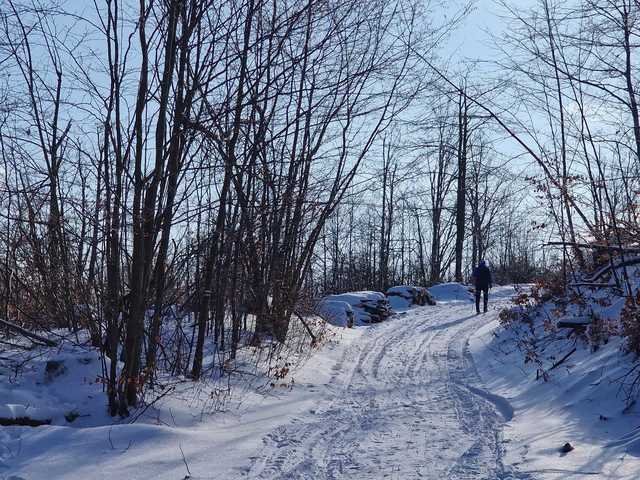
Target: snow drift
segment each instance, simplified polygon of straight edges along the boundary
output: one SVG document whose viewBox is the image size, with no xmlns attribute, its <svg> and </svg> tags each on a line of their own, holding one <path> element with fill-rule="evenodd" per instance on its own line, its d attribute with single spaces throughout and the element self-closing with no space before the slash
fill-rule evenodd
<svg viewBox="0 0 640 480">
<path fill-rule="evenodd" d="M 597 478 L 636 479 L 640 476 L 640 429 L 636 420 L 640 414 L 637 404 L 638 359 L 630 353 L 627 339 L 622 335 L 621 316 L 625 303 L 624 298 L 612 288 L 568 287 L 564 296 L 550 283 L 546 283 L 512 292 L 515 304 L 500 313 L 500 318 L 478 332 L 470 347 L 481 375 L 491 391 L 508 399 L 516 412 L 506 436 L 509 447 L 507 461 L 524 464 L 541 479 L 559 478 L 552 472 L 563 472 L 575 479 Z M 628 273 L 636 290 L 640 282 L 640 270 L 629 268 Z M 564 454 L 560 448 L 568 441 L 574 449 Z"/>
<path fill-rule="evenodd" d="M 429 288 L 428 291 L 437 302 L 448 302 L 463 301 L 461 302 L 473 301 L 473 296 L 469 289 L 469 287 L 459 283 L 453 282 L 450 283 L 446 283 L 435 285 Z"/>
</svg>

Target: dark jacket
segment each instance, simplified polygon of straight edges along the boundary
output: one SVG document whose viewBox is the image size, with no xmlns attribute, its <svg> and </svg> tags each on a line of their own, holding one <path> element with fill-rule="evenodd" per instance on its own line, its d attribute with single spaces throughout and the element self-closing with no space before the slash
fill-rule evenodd
<svg viewBox="0 0 640 480">
<path fill-rule="evenodd" d="M 482 264 L 474 269 L 473 274 L 474 281 L 477 288 L 490 288 L 492 285 L 492 277 L 490 269 L 485 265 Z"/>
</svg>

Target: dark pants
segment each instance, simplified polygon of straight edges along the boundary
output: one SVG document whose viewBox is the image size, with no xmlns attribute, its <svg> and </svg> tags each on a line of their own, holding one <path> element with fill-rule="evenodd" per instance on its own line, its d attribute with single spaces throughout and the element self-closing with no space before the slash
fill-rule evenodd
<svg viewBox="0 0 640 480">
<path fill-rule="evenodd" d="M 480 303 L 481 293 L 483 293 L 484 301 L 484 312 L 487 312 L 488 298 L 489 287 L 487 286 L 476 286 L 475 291 L 476 309 L 477 313 L 480 313 Z"/>
</svg>

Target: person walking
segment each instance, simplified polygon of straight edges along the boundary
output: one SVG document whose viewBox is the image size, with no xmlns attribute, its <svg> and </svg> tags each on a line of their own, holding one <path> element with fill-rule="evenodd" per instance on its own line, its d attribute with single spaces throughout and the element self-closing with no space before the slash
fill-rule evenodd
<svg viewBox="0 0 640 480">
<path fill-rule="evenodd" d="M 488 301 L 488 297 L 489 289 L 492 288 L 492 274 L 485 261 L 483 259 L 474 270 L 472 276 L 474 280 L 475 286 L 476 313 L 480 315 L 480 298 L 482 292 L 484 299 L 484 312 L 487 313 Z"/>
</svg>

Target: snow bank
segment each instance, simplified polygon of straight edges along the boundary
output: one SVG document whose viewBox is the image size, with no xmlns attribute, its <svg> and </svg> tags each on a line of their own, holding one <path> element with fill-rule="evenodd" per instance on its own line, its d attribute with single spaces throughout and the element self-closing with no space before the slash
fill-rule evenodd
<svg viewBox="0 0 640 480">
<path fill-rule="evenodd" d="M 354 318 L 354 313 L 350 303 L 345 301 L 325 299 L 318 304 L 317 309 L 316 309 L 319 315 L 332 325 L 343 327 L 349 327 L 353 326 Z"/>
<path fill-rule="evenodd" d="M 640 478 L 640 410 L 635 402 L 628 406 L 620 381 L 633 366 L 635 360 L 624 352 L 624 339 L 613 335 L 594 349 L 583 336 L 569 335 L 569 329 L 554 330 L 557 319 L 578 315 L 578 308 L 569 304 L 561 316 L 553 302 L 546 302 L 533 317 L 532 323 L 524 323 L 504 329 L 497 318 L 477 332 L 470 342 L 470 351 L 487 390 L 506 399 L 513 408 L 513 418 L 505 428 L 506 461 L 540 480 L 563 478 L 581 479 L 602 478 L 629 480 Z M 607 292 L 594 291 L 587 307 L 603 318 L 619 315 L 621 304 L 616 300 L 600 304 L 598 300 L 611 295 Z M 525 356 L 518 346 L 527 348 L 527 338 L 536 338 L 537 353 Z M 568 441 L 575 449 L 565 454 L 559 450 Z M 497 297 L 507 292 L 499 291 Z"/>
<path fill-rule="evenodd" d="M 13 379 L 0 372 L 0 417 L 9 419 L 28 418 L 35 420 L 51 420 L 52 425 L 96 426 L 110 421 L 105 408 L 102 378 L 102 364 L 97 353 L 68 344 L 63 352 L 44 350 L 42 354 L 25 364 L 19 376 Z"/>
<path fill-rule="evenodd" d="M 68 366 L 66 372 L 45 385 L 43 378 L 47 355 L 18 379 L 10 379 L 0 370 L 0 402 L 7 402 L 2 407 L 3 412 L 18 416 L 25 412 L 32 414 L 36 403 L 42 406 L 62 402 L 59 412 L 75 407 L 83 415 L 70 423 L 55 413 L 52 426 L 33 427 L 0 427 L 0 479 L 20 478 L 26 480 L 54 479 L 75 480 L 97 479 L 172 480 L 183 478 L 216 478 L 227 479 L 244 478 L 250 458 L 261 448 L 264 436 L 303 413 L 313 412 L 325 385 L 329 384 L 339 366 L 351 367 L 344 358 L 346 349 L 362 334 L 363 330 L 339 329 L 329 326 L 327 333 L 328 340 L 319 350 L 315 350 L 311 361 L 291 374 L 295 377 L 295 383 L 287 382 L 286 388 L 278 385 L 271 389 L 242 392 L 242 402 L 238 401 L 236 408 L 210 415 L 202 410 L 202 401 L 211 401 L 212 392 L 206 388 L 206 379 L 196 383 L 175 377 L 173 385 L 165 383 L 165 388 L 176 388 L 175 394 L 167 396 L 148 408 L 143 416 L 131 423 L 132 417 L 122 420 L 106 416 L 106 398 L 99 383 L 89 383 L 101 370 L 100 363 L 93 360 L 87 364 L 76 360 L 88 357 L 86 351 L 65 344 L 63 355 L 53 352 L 50 358 L 64 359 Z M 88 404 L 84 404 L 89 395 L 98 395 Z"/>
<path fill-rule="evenodd" d="M 437 302 L 473 301 L 473 296 L 469 290 L 469 287 L 456 282 L 446 283 L 435 285 L 427 289 L 429 292 Z"/>
</svg>

